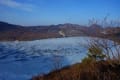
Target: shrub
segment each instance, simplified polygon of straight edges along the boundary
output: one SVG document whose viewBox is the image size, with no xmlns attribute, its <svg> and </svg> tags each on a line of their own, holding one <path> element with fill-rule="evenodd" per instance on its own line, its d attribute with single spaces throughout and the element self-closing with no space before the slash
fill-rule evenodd
<svg viewBox="0 0 120 80">
<path fill-rule="evenodd" d="M 105 56 L 103 53 L 102 47 L 101 49 L 98 45 L 91 45 L 88 50 L 88 58 L 92 58 L 94 61 L 103 60 L 104 60 Z"/>
</svg>

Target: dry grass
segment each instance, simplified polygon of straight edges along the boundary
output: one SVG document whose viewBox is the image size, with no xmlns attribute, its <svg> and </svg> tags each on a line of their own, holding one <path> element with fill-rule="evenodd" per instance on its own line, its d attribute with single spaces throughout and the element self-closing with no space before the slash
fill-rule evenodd
<svg viewBox="0 0 120 80">
<path fill-rule="evenodd" d="M 72 66 L 66 67 L 60 70 L 57 70 L 43 76 L 37 76 L 32 78 L 32 80 L 119 80 L 120 78 L 120 73 L 119 75 L 120 71 L 120 64 L 116 64 L 115 61 L 98 61 L 100 62 L 95 62 L 87 64 L 84 63 L 76 64 Z"/>
</svg>

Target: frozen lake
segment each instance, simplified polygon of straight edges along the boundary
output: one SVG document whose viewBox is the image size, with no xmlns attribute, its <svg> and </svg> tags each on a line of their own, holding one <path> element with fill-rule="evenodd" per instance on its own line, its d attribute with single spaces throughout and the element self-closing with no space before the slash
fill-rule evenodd
<svg viewBox="0 0 120 80">
<path fill-rule="evenodd" d="M 49 72 L 57 68 L 63 67 L 67 65 L 71 65 L 77 63 L 78 63 L 86 56 L 87 50 L 85 47 L 86 43 L 89 38 L 85 37 L 70 37 L 68 38 L 60 38 L 48 39 L 29 41 L 16 41 L 0 42 L 0 80 L 27 80 L 31 78 L 33 76 L 40 74 L 44 74 Z M 57 67 L 55 63 L 59 64 L 61 65 Z"/>
</svg>

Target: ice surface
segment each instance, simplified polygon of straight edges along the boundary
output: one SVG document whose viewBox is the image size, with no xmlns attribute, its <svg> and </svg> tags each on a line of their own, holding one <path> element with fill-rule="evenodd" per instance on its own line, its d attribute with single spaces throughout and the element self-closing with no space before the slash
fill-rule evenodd
<svg viewBox="0 0 120 80">
<path fill-rule="evenodd" d="M 74 63 L 78 63 L 82 60 L 81 59 L 85 57 L 87 52 L 85 45 L 87 44 L 88 37 L 71 37 L 67 38 L 63 38 L 45 39 L 41 40 L 27 41 L 16 41 L 0 42 L 0 80 L 27 80 L 31 78 L 33 76 L 40 74 L 44 74 L 49 72 L 55 69 L 56 67 L 56 63 L 60 64 L 61 66 L 57 67 L 60 68 L 69 65 L 76 64 Z"/>
</svg>

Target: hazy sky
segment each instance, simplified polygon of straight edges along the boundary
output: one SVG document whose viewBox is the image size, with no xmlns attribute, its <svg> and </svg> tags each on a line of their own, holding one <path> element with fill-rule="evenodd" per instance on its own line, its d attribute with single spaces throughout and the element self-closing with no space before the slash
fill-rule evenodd
<svg viewBox="0 0 120 80">
<path fill-rule="evenodd" d="M 101 19 L 105 16 L 109 14 L 109 19 L 120 19 L 120 0 L 0 0 L 0 21 L 4 21 L 16 24 L 27 25 L 46 25 L 57 24 L 66 23 L 83 24 L 87 24 L 88 20 L 89 19 L 93 18 L 93 17 L 97 19 Z"/>
</svg>

